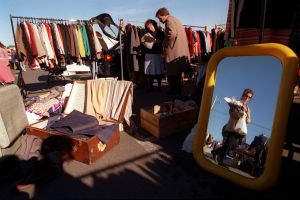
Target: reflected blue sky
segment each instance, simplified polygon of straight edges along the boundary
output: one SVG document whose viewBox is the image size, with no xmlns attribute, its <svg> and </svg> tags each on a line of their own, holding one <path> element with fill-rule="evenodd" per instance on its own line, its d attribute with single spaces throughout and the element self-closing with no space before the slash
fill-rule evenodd
<svg viewBox="0 0 300 200">
<path fill-rule="evenodd" d="M 271 56 L 241 56 L 239 57 L 229 57 L 222 59 L 217 68 L 216 83 L 213 95 L 213 101 L 216 100 L 210 113 L 208 127 L 208 132 L 212 134 L 217 141 L 222 141 L 222 136 L 221 132 L 222 128 L 227 122 L 229 118 L 228 112 L 229 108 L 228 104 L 225 102 L 224 97 L 234 97 L 239 100 L 245 88 L 251 88 L 254 92 L 254 96 L 248 105 L 251 110 L 251 116 L 252 122 L 248 126 L 248 133 L 245 141 L 250 144 L 254 137 L 262 133 L 268 136 L 271 134 L 274 116 L 278 95 L 282 70 L 282 66 L 281 62 L 278 58 Z"/>
</svg>

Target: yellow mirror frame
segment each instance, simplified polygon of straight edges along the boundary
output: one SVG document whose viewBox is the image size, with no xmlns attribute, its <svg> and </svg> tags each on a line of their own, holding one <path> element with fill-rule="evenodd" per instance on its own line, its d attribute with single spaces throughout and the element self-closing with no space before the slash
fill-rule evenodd
<svg viewBox="0 0 300 200">
<path fill-rule="evenodd" d="M 239 46 L 224 48 L 215 53 L 211 58 L 208 64 L 206 77 L 199 115 L 193 146 L 193 155 L 197 163 L 204 169 L 231 181 L 246 188 L 257 190 L 263 190 L 268 188 L 274 184 L 277 180 L 279 175 L 284 141 L 289 112 L 293 97 L 293 88 L 296 84 L 298 65 L 298 59 L 295 53 L 289 48 L 281 44 L 273 43 L 267 43 L 265 44 L 259 44 L 244 46 Z M 279 59 L 282 64 L 282 72 L 275 112 L 268 153 L 263 174 L 257 178 L 248 178 L 215 164 L 211 162 L 205 157 L 203 148 L 205 141 L 206 132 L 208 127 L 208 122 L 216 80 L 216 73 L 218 65 L 223 58 L 236 56 L 273 56 Z"/>
</svg>

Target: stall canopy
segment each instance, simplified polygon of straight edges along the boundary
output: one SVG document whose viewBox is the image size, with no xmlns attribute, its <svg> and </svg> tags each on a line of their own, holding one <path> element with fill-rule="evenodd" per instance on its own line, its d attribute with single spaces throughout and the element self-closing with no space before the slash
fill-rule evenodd
<svg viewBox="0 0 300 200">
<path fill-rule="evenodd" d="M 243 45 L 266 42 L 276 42 L 288 45 L 290 36 L 297 23 L 299 20 L 298 16 L 299 10 L 300 0 L 277 1 L 265 0 L 230 0 L 229 3 L 226 31 L 227 33 L 226 38 L 235 38 L 238 42 L 239 45 Z"/>
<path fill-rule="evenodd" d="M 265 9 L 265 14 L 264 28 L 275 28 L 285 29 L 292 28 L 292 22 L 300 0 L 277 1 L 271 0 L 244 0 L 244 4 L 242 10 L 240 14 L 239 28 L 259 28 L 261 25 L 261 19 L 263 18 L 264 10 Z M 266 6 L 263 9 L 264 5 Z"/>
</svg>

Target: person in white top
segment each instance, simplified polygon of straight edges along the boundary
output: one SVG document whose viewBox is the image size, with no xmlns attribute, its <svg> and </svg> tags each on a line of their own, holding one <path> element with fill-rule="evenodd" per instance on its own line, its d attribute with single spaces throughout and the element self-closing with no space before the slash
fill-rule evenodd
<svg viewBox="0 0 300 200">
<path fill-rule="evenodd" d="M 226 156 L 230 151 L 234 152 L 239 145 L 244 141 L 247 133 L 247 126 L 251 121 L 251 111 L 248 105 L 249 101 L 253 98 L 254 92 L 248 88 L 243 91 L 242 98 L 238 101 L 230 102 L 228 107 L 230 107 L 229 112 L 230 117 L 226 125 L 223 127 L 222 132 L 223 138 L 223 142 L 222 146 L 218 148 L 211 151 L 212 155 L 214 159 L 218 164 L 223 165 L 223 161 Z"/>
</svg>

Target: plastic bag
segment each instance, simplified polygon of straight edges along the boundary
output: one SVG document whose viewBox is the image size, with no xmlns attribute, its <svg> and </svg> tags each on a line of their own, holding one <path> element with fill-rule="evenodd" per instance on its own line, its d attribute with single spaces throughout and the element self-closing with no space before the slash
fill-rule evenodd
<svg viewBox="0 0 300 200">
<path fill-rule="evenodd" d="M 232 112 L 231 111 L 230 117 L 227 124 L 226 125 L 225 130 L 230 132 L 234 132 L 238 133 L 242 135 L 246 135 L 247 133 L 246 114 L 244 110 L 240 101 L 235 100 L 235 98 L 231 98 L 225 97 L 224 99 L 228 104 L 231 108 Z"/>
</svg>

